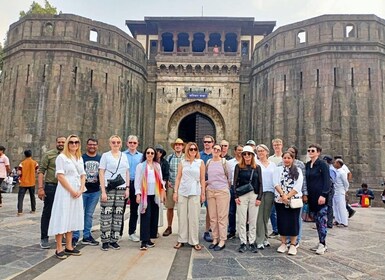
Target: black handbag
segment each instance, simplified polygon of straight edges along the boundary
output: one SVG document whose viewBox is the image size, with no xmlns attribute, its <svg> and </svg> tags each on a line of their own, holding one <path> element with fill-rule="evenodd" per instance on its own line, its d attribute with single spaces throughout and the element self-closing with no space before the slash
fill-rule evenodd
<svg viewBox="0 0 385 280">
<path fill-rule="evenodd" d="M 236 188 L 236 193 L 238 196 L 238 197 L 248 193 L 255 190 L 251 183 L 254 171 L 254 169 L 253 168 L 248 184 L 242 185 Z"/>
<path fill-rule="evenodd" d="M 117 187 L 122 185 L 125 184 L 125 180 L 123 178 L 119 173 L 114 179 L 108 179 L 107 181 L 107 185 L 106 190 L 107 192 L 117 188 Z M 118 170 L 120 165 L 120 161 L 121 159 L 122 153 L 121 153 L 118 164 L 116 171 L 113 173 L 110 171 L 108 172 L 112 173 L 112 176 L 116 174 Z"/>
</svg>

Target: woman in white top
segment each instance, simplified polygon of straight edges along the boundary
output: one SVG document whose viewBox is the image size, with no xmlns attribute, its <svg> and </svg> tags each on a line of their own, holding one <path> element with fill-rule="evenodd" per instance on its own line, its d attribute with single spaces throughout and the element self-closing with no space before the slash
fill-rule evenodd
<svg viewBox="0 0 385 280">
<path fill-rule="evenodd" d="M 262 174 L 263 189 L 263 193 L 261 203 L 259 209 L 257 220 L 257 226 L 256 241 L 258 249 L 264 249 L 264 247 L 270 246 L 268 239 L 268 227 L 267 227 L 271 212 L 272 207 L 274 202 L 274 193 L 275 191 L 273 181 L 273 176 L 276 166 L 276 164 L 268 159 L 269 154 L 269 150 L 267 146 L 263 144 L 259 144 L 256 148 L 257 153 L 258 157 L 257 164 L 261 166 Z"/>
<path fill-rule="evenodd" d="M 303 175 L 301 169 L 297 167 L 294 163 L 295 156 L 291 152 L 285 151 L 282 156 L 283 166 L 277 167 L 274 174 L 275 196 L 275 205 L 277 213 L 277 218 L 278 232 L 281 237 L 281 244 L 276 252 L 283 253 L 287 251 L 286 238 L 288 235 L 290 238 L 290 246 L 288 254 L 291 255 L 296 255 L 297 251 L 296 246 L 296 240 L 299 233 L 299 217 L 301 208 L 291 208 L 289 204 L 291 199 L 294 198 L 302 200 L 302 195 Z"/>
<path fill-rule="evenodd" d="M 161 202 L 164 202 L 165 196 L 164 184 L 160 165 L 157 161 L 157 156 L 155 148 L 151 147 L 147 147 L 143 154 L 142 162 L 137 165 L 135 175 L 135 187 L 136 201 L 139 205 L 140 217 L 140 237 L 141 243 L 140 250 L 146 250 L 155 246 L 155 245 L 151 240 L 151 238 L 157 238 L 159 214 Z"/>
<path fill-rule="evenodd" d="M 199 219 L 201 204 L 205 199 L 205 166 L 203 160 L 200 159 L 200 155 L 198 151 L 198 145 L 193 142 L 189 142 L 185 148 L 185 157 L 179 164 L 174 190 L 173 198 L 176 203 L 177 201 L 178 221 L 179 226 L 178 233 L 178 241 L 174 248 L 177 249 L 181 248 L 185 243 L 189 243 L 195 250 L 200 251 L 202 247 L 199 244 Z"/>
<path fill-rule="evenodd" d="M 63 152 L 56 158 L 56 175 L 58 179 L 58 183 L 53 204 L 52 209 L 48 232 L 49 236 L 55 235 L 56 243 L 56 250 L 55 255 L 60 259 L 65 259 L 69 255 L 81 255 L 80 251 L 72 247 L 72 231 L 83 230 L 84 226 L 84 215 L 82 194 L 85 190 L 85 177 L 84 164 L 81 155 L 81 145 L 79 137 L 75 135 L 70 135 L 65 142 Z M 63 250 L 62 241 L 63 233 L 66 237 L 66 241 L 65 250 Z"/>
<path fill-rule="evenodd" d="M 117 250 L 121 248 L 117 242 L 119 238 L 120 230 L 122 224 L 124 203 L 125 199 L 129 197 L 129 165 L 127 157 L 120 150 L 122 146 L 121 138 L 117 135 L 114 135 L 109 138 L 110 151 L 103 154 L 100 161 L 99 170 L 99 175 L 101 190 L 101 199 L 100 206 L 101 210 L 100 223 L 102 250 L 107 252 L 109 248 Z M 125 182 L 114 189 L 107 189 L 109 179 L 115 179 L 118 175 L 122 176 Z"/>
</svg>

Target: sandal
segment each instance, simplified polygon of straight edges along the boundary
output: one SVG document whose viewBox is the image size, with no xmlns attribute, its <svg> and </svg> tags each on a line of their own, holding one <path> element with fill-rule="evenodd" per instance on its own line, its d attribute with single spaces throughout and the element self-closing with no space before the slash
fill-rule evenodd
<svg viewBox="0 0 385 280">
<path fill-rule="evenodd" d="M 178 242 L 174 247 L 175 249 L 179 249 L 184 246 L 184 243 Z"/>
<path fill-rule="evenodd" d="M 192 245 L 193 249 L 197 251 L 200 251 L 202 248 L 203 247 L 199 244 L 195 245 Z"/>
</svg>

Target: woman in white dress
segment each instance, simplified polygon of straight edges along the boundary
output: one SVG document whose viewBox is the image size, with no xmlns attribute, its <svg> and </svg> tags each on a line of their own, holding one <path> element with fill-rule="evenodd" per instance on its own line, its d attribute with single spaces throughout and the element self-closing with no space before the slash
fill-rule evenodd
<svg viewBox="0 0 385 280">
<path fill-rule="evenodd" d="M 75 135 L 70 135 L 66 140 L 63 151 L 56 159 L 56 175 L 58 179 L 58 184 L 52 209 L 48 232 L 49 237 L 55 235 L 56 243 L 56 250 L 55 255 L 60 259 L 65 259 L 69 255 L 81 255 L 80 251 L 76 249 L 72 246 L 72 231 L 79 230 L 83 230 L 84 226 L 84 215 L 82 194 L 85 190 L 85 177 L 84 164 L 81 155 L 81 145 L 79 137 Z M 63 234 L 65 234 L 66 240 L 65 248 L 63 251 L 62 240 Z"/>
</svg>

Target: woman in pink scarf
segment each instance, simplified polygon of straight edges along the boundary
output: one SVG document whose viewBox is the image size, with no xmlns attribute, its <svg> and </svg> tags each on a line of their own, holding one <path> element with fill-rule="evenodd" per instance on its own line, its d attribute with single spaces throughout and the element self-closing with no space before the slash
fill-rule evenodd
<svg viewBox="0 0 385 280">
<path fill-rule="evenodd" d="M 157 238 L 158 225 L 159 211 L 163 210 L 159 208 L 160 202 L 165 200 L 161 168 L 159 163 L 157 161 L 157 155 L 155 149 L 152 147 L 147 147 L 143 154 L 142 162 L 136 166 L 135 185 L 136 202 L 139 204 L 140 214 L 140 235 L 141 245 L 140 250 L 147 250 L 147 248 L 155 247 L 155 245 L 150 238 Z"/>
</svg>

